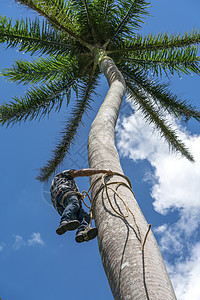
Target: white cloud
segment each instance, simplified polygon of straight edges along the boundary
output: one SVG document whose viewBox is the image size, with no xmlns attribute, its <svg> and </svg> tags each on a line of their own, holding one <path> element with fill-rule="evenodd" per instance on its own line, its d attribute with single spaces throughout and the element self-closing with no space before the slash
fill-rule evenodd
<svg viewBox="0 0 200 300">
<path fill-rule="evenodd" d="M 151 125 L 145 124 L 140 113 L 136 112 L 128 118 L 124 118 L 122 122 L 118 124 L 117 128 L 118 138 L 118 147 L 122 156 L 127 156 L 135 161 L 138 160 L 147 159 L 155 170 L 155 172 L 152 176 L 152 196 L 154 199 L 154 207 L 157 212 L 164 214 L 168 212 L 171 208 L 176 209 L 184 208 L 184 212 L 189 210 L 194 211 L 196 215 L 200 215 L 200 191 L 199 187 L 200 177 L 200 155 L 199 151 L 200 147 L 200 136 L 190 134 L 178 125 L 171 119 L 170 121 L 174 123 L 174 127 L 176 126 L 179 135 L 190 150 L 195 158 L 195 163 L 192 163 L 183 157 L 170 153 L 168 146 L 159 136 Z M 148 172 L 148 181 L 150 177 Z"/>
<path fill-rule="evenodd" d="M 43 246 L 45 244 L 41 237 L 40 233 L 33 233 L 30 238 L 26 241 L 24 240 L 22 236 L 18 235 L 15 236 L 15 241 L 13 247 L 16 250 L 20 249 L 23 245 L 24 246 L 42 245 Z"/>
<path fill-rule="evenodd" d="M 0 252 L 3 251 L 5 245 L 2 243 L 0 245 Z"/>
<path fill-rule="evenodd" d="M 155 230 L 154 228 L 154 232 L 158 233 L 159 234 L 163 234 L 167 229 L 167 224 L 165 224 L 158 226 Z"/>
<path fill-rule="evenodd" d="M 178 252 L 181 257 L 182 251 L 183 253 L 183 245 L 181 235 L 182 231 L 179 231 L 178 228 L 179 227 L 177 223 L 174 224 L 169 226 L 170 225 L 165 224 L 160 226 L 155 229 L 154 228 L 154 232 L 160 235 L 159 243 L 160 249 L 163 252 L 161 253 L 167 252 L 167 254 L 172 254 Z"/>
<path fill-rule="evenodd" d="M 33 233 L 31 237 L 32 238 L 28 240 L 27 243 L 29 246 L 35 245 L 37 244 L 44 245 L 44 242 L 41 237 L 40 233 Z"/>
<path fill-rule="evenodd" d="M 165 152 L 165 157 L 163 153 L 157 152 L 151 160 L 151 164 L 155 167 L 155 175 L 158 179 L 158 183 L 153 187 L 152 194 L 153 198 L 155 199 L 154 206 L 157 211 L 162 213 L 172 207 L 196 208 L 200 212 L 200 191 L 199 187 L 200 177 L 200 157 L 199 152 L 197 155 L 197 150 L 200 149 L 200 136 L 194 136 L 190 135 L 182 134 L 182 138 L 194 154 L 195 159 L 195 163 L 190 162 L 183 157 L 173 156 Z"/>
<path fill-rule="evenodd" d="M 169 265 L 167 267 L 174 287 L 176 294 L 178 300 L 199 300 L 200 298 L 200 291 L 199 287 L 200 277 L 200 243 L 197 243 L 193 248 L 191 252 L 191 256 L 184 261 L 180 262 L 178 262 L 175 266 Z"/>
<path fill-rule="evenodd" d="M 23 239 L 20 235 L 16 235 L 15 237 L 15 241 L 13 247 L 16 251 L 17 250 L 21 248 L 21 247 L 25 245 L 25 243 Z"/>
<path fill-rule="evenodd" d="M 195 231 L 196 229 L 196 233 L 199 226 L 199 215 L 196 211 L 191 209 L 187 211 L 187 210 L 183 209 L 179 214 L 180 215 L 179 219 L 174 223 L 164 224 L 152 230 L 159 236 L 159 245 L 162 252 L 166 252 L 169 254 L 177 253 L 181 257 L 185 252 L 185 251 L 189 252 L 192 244 L 196 238 Z"/>
</svg>

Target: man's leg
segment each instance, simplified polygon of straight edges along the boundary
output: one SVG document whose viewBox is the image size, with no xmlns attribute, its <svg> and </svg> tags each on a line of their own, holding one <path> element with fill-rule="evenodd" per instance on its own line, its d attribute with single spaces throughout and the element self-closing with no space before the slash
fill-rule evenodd
<svg viewBox="0 0 200 300">
<path fill-rule="evenodd" d="M 80 223 L 78 220 L 77 215 L 78 210 L 79 212 L 80 206 L 79 201 L 76 193 L 73 194 L 69 195 L 65 200 L 63 204 L 64 204 L 64 208 L 65 207 L 63 212 L 61 218 L 60 226 L 57 228 L 56 233 L 60 235 L 64 234 L 66 231 L 73 230 L 77 229 L 79 227 Z"/>
<path fill-rule="evenodd" d="M 77 212 L 79 211 L 80 207 L 80 203 L 78 199 L 78 197 L 76 193 L 69 195 L 64 202 L 64 206 L 65 208 L 61 217 L 61 221 L 66 221 L 77 220 Z"/>
<path fill-rule="evenodd" d="M 75 240 L 79 243 L 93 239 L 97 236 L 97 228 L 90 228 L 89 225 L 90 219 L 90 215 L 81 207 L 77 214 L 78 219 L 80 223 L 80 225 L 77 231 Z"/>
</svg>

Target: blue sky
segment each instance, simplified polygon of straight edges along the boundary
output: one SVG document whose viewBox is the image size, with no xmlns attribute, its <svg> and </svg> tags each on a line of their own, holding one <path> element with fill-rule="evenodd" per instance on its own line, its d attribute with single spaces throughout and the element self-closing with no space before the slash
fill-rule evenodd
<svg viewBox="0 0 200 300">
<path fill-rule="evenodd" d="M 56 235 L 55 231 L 59 223 L 59 216 L 50 204 L 48 189 L 50 184 L 44 185 L 35 180 L 40 168 L 50 156 L 68 113 L 64 106 L 60 113 L 53 113 L 47 118 L 7 128 L 0 128 L 1 134 L 1 154 L 0 158 L 1 172 L 0 233 L 0 297 L 4 300 L 61 299 L 84 300 L 103 299 L 108 300 L 113 299 L 102 267 L 98 250 L 97 239 L 89 243 L 77 244 L 74 239 L 75 235 L 73 231 L 62 236 Z M 159 140 L 150 127 L 145 125 L 139 114 L 135 113 L 128 103 L 124 101 L 117 129 L 117 144 L 120 154 L 122 166 L 126 175 L 131 179 L 136 197 L 147 220 L 150 223 L 158 241 L 179 300 L 200 300 L 200 293 L 198 289 L 200 261 L 200 238 L 199 234 L 200 200 L 199 184 L 200 176 L 199 166 L 200 126 L 194 122 L 187 124 L 174 124 L 187 145 L 195 155 L 196 163 L 192 165 L 183 159 L 168 152 L 168 147 Z M 198 0 L 184 1 L 178 0 L 174 1 L 154 0 L 150 12 L 153 17 L 149 17 L 141 33 L 159 32 L 182 33 L 195 27 L 200 29 L 200 22 L 199 18 L 200 4 Z M 70 154 L 65 161 L 62 169 L 88 167 L 86 143 L 90 125 L 103 99 L 108 87 L 103 79 L 98 90 L 100 95 L 95 101 L 93 105 L 94 110 L 89 117 L 85 117 L 85 126 L 80 129 L 76 145 L 72 146 Z M 173 90 L 199 107 L 200 80 L 196 75 L 171 78 L 171 85 Z M 30 11 L 17 5 L 13 1 L 1 0 L 0 14 L 15 18 L 27 15 L 34 16 Z M 1 104 L 16 95 L 23 95 L 26 87 L 8 83 L 0 77 Z M 16 49 L 9 49 L 5 51 L 5 46 L 0 45 L 0 69 L 11 66 L 15 59 L 21 58 L 30 59 L 27 54 L 18 53 Z M 88 179 L 77 179 L 80 190 L 88 189 L 89 185 Z"/>
</svg>

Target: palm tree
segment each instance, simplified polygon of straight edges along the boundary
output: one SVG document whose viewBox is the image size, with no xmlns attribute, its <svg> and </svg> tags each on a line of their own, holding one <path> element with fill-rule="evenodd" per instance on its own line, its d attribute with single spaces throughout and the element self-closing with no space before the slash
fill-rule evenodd
<svg viewBox="0 0 200 300">
<path fill-rule="evenodd" d="M 123 174 L 115 144 L 115 126 L 125 92 L 135 104 L 135 109 L 141 110 L 147 122 L 153 123 L 157 129 L 173 149 L 192 161 L 192 156 L 167 120 L 167 113 L 172 114 L 175 118 L 194 119 L 200 122 L 200 114 L 195 108 L 172 93 L 167 85 L 157 80 L 163 75 L 168 76 L 172 74 L 191 73 L 200 74 L 198 51 L 197 45 L 200 41 L 200 33 L 195 30 L 182 36 L 163 34 L 141 36 L 138 32 L 147 14 L 148 3 L 144 0 L 42 0 L 18 0 L 17 2 L 37 12 L 41 18 L 33 20 L 28 18 L 14 21 L 2 16 L 0 20 L 0 42 L 11 48 L 16 47 L 21 51 L 40 56 L 32 62 L 19 60 L 10 68 L 5 70 L 2 75 L 13 82 L 32 85 L 23 98 L 14 97 L 13 101 L 0 107 L 0 122 L 7 125 L 44 117 L 54 110 L 59 111 L 63 103 L 69 103 L 73 90 L 76 95 L 76 101 L 57 146 L 51 158 L 41 170 L 38 179 L 45 182 L 54 173 L 68 152 L 84 115 L 90 108 L 95 96 L 95 89 L 102 73 L 106 76 L 109 86 L 108 93 L 91 127 L 88 142 L 89 165 L 93 168 L 111 169 L 117 173 Z M 102 183 L 95 178 L 91 178 L 93 205 L 93 214 L 98 231 L 98 242 L 104 268 L 115 299 L 176 299 L 175 295 L 156 241 L 131 191 L 127 186 L 125 178 L 115 174 L 112 178 L 105 178 L 105 183 L 112 187 L 111 181 L 122 182 L 116 188 L 116 193 L 111 189 L 102 188 Z M 153 79 L 148 76 L 150 71 L 153 75 Z"/>
</svg>

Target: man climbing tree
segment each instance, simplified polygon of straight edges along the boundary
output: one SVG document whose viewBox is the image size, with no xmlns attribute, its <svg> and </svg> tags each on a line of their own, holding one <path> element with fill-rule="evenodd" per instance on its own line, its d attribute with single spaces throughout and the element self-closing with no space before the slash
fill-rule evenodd
<svg viewBox="0 0 200 300">
<path fill-rule="evenodd" d="M 57 174 L 54 178 L 51 185 L 51 199 L 54 206 L 57 211 L 61 216 L 61 221 L 59 226 L 56 231 L 57 235 L 61 235 L 70 230 L 74 230 L 78 228 L 75 240 L 79 243 L 90 240 L 94 239 L 97 235 L 97 228 L 91 228 L 89 223 L 90 221 L 90 215 L 82 208 L 81 199 L 81 195 L 77 186 L 74 179 L 75 177 L 90 176 L 97 174 L 103 173 L 109 175 L 113 175 L 111 170 L 82 169 L 77 171 L 73 169 L 67 170 Z"/>
</svg>

